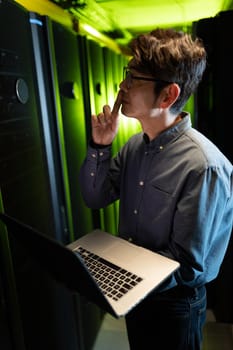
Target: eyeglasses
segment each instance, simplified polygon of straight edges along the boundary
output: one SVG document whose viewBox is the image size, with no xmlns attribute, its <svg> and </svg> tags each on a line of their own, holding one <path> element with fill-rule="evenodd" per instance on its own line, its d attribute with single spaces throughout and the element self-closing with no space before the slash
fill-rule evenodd
<svg viewBox="0 0 233 350">
<path fill-rule="evenodd" d="M 136 76 L 131 73 L 129 68 L 128 67 L 124 67 L 123 70 L 123 80 L 126 80 L 127 84 L 127 86 L 129 89 L 132 85 L 132 81 L 135 80 L 152 81 L 157 82 L 161 82 L 169 84 L 172 84 L 172 82 L 166 81 L 164 80 L 147 77 L 140 76 Z"/>
</svg>

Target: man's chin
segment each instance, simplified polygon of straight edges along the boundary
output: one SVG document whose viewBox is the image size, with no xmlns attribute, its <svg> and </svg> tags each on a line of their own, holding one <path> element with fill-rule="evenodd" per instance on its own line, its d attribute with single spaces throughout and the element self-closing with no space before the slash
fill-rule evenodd
<svg viewBox="0 0 233 350">
<path fill-rule="evenodd" d="M 124 108 L 123 105 L 121 109 L 121 114 L 122 114 L 127 117 L 129 118 L 133 118 L 132 114 L 130 113 L 131 112 L 126 109 L 128 108 Z"/>
</svg>

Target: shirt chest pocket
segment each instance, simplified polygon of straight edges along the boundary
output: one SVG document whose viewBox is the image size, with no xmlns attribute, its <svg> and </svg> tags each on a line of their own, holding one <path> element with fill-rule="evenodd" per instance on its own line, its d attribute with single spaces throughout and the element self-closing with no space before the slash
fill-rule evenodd
<svg viewBox="0 0 233 350">
<path fill-rule="evenodd" d="M 165 220 L 171 215 L 171 211 L 173 211 L 173 197 L 171 192 L 165 188 L 163 188 L 158 184 L 154 182 L 154 183 L 147 184 L 144 189 L 142 198 L 143 206 L 142 204 L 144 215 L 148 216 L 148 220 L 153 219 L 156 217 L 161 219 L 163 215 Z"/>
</svg>

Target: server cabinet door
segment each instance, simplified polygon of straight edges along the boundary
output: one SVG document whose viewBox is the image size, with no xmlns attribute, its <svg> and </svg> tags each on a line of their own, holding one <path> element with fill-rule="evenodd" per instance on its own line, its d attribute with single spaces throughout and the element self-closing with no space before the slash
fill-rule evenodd
<svg viewBox="0 0 233 350">
<path fill-rule="evenodd" d="M 23 8 L 12 1 L 2 0 L 0 4 L 0 68 L 0 182 L 2 201 L 2 210 L 22 221 L 57 239 L 61 240 L 66 228 L 66 221 L 62 213 L 62 209 L 65 205 L 63 184 L 59 166 L 59 157 L 56 153 L 56 142 L 54 130 L 48 118 L 45 126 L 44 116 L 52 118 L 52 96 L 39 88 L 37 78 L 45 79 L 48 83 L 47 89 L 49 90 L 49 82 L 47 76 L 43 76 L 44 70 L 37 71 L 34 53 L 40 58 L 40 49 L 43 45 L 39 43 L 37 53 L 32 50 L 35 46 L 33 40 L 32 25 L 37 25 L 29 22 L 29 13 Z M 53 350 L 75 350 L 80 349 L 77 319 L 74 309 L 73 295 L 62 286 L 58 285 L 32 258 L 34 252 L 29 252 L 12 239 L 9 234 L 10 252 L 14 270 L 14 276 L 19 312 L 19 317 L 22 322 L 22 335 L 26 349 L 40 350 L 46 348 Z M 10 298 L 14 292 L 12 288 L 8 296 L 11 304 L 7 310 L 10 314 L 12 308 L 16 314 L 15 301 Z M 7 276 L 9 270 L 9 265 L 4 265 L 4 272 Z M 37 22 L 38 26 L 42 27 L 42 23 Z M 42 92 L 44 97 L 40 99 Z"/>
<path fill-rule="evenodd" d="M 86 207 L 81 195 L 78 179 L 79 170 L 86 153 L 87 143 L 83 90 L 81 74 L 80 59 L 81 54 L 78 49 L 76 34 L 56 23 L 52 21 L 51 26 L 53 37 L 54 50 L 56 62 L 53 62 L 52 70 L 57 72 L 53 74 L 57 78 L 56 83 L 60 98 L 60 117 L 58 114 L 57 127 L 60 137 L 63 137 L 67 171 L 67 180 L 69 184 L 70 199 L 72 216 L 72 221 L 74 229 L 74 238 L 77 238 L 93 229 L 93 222 L 92 211 Z"/>
<path fill-rule="evenodd" d="M 0 29 L 2 34 L 0 38 L 0 119 L 0 181 L 3 204 L 6 212 L 48 234 L 55 231 L 55 212 L 52 200 L 50 182 L 48 175 L 45 153 L 44 142 L 42 137 L 40 121 L 40 108 L 37 96 L 37 83 L 35 79 L 34 64 L 28 14 L 21 7 L 5 0 L 0 3 Z M 61 221 L 56 226 L 61 230 Z M 19 23 L 14 26 L 9 23 Z M 56 199 L 59 204 L 58 195 Z"/>
</svg>

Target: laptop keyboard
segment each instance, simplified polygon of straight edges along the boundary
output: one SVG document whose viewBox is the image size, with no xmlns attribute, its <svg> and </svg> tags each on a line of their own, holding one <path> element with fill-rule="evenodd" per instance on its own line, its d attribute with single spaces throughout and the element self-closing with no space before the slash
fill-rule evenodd
<svg viewBox="0 0 233 350">
<path fill-rule="evenodd" d="M 94 278 L 101 289 L 105 295 L 111 298 L 116 301 L 118 300 L 130 290 L 143 280 L 142 278 L 116 265 L 85 249 L 79 246 L 75 251 L 77 251 L 84 261 L 86 266 L 90 270 L 91 274 Z"/>
</svg>

